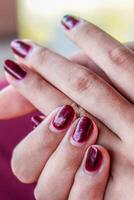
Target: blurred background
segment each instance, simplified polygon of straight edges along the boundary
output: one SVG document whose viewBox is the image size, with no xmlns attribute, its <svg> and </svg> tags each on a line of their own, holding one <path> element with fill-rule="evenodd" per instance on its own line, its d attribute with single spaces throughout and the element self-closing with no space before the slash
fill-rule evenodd
<svg viewBox="0 0 134 200">
<path fill-rule="evenodd" d="M 11 52 L 9 46 L 10 41 L 14 38 L 18 37 L 23 38 L 30 38 L 42 44 L 47 46 L 60 53 L 64 55 L 69 55 L 73 51 L 77 49 L 64 35 L 60 26 L 60 20 L 63 15 L 67 14 L 71 14 L 76 15 L 83 17 L 90 21 L 95 23 L 111 34 L 116 38 L 124 42 L 134 40 L 134 0 L 75 0 L 0 0 L 0 67 L 0 76 L 3 76 L 2 63 L 5 58 L 12 58 Z"/>
</svg>

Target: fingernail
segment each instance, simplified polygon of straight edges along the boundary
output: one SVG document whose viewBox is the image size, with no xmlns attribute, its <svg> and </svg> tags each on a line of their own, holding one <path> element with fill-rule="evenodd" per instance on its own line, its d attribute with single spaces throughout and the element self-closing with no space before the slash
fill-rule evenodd
<svg viewBox="0 0 134 200">
<path fill-rule="evenodd" d="M 85 169 L 90 172 L 94 172 L 98 170 L 99 170 L 100 167 L 102 163 L 102 159 L 103 157 L 101 151 L 96 147 L 90 147 L 88 150 L 88 151 L 85 164 Z"/>
<path fill-rule="evenodd" d="M 36 115 L 38 116 L 32 116 L 31 119 L 32 122 L 35 127 L 36 127 L 44 120 L 45 116 L 41 115 Z"/>
<path fill-rule="evenodd" d="M 66 15 L 62 18 L 61 23 L 67 30 L 70 30 L 76 26 L 79 22 L 79 20 L 75 17 L 68 15 Z"/>
<path fill-rule="evenodd" d="M 16 63 L 11 60 L 5 60 L 4 64 L 4 68 L 7 73 L 8 73 L 16 79 L 19 80 L 23 79 L 26 75 L 26 71 L 25 71 Z"/>
<path fill-rule="evenodd" d="M 74 117 L 74 110 L 70 105 L 66 105 L 60 108 L 60 109 L 55 116 L 53 121 L 52 123 L 55 128 L 59 130 L 61 130 L 67 128 L 71 123 Z"/>
<path fill-rule="evenodd" d="M 81 117 L 77 123 L 75 130 L 72 136 L 72 138 L 75 142 L 79 143 L 83 143 L 83 142 L 87 141 L 91 134 L 93 130 L 93 124 L 91 120 L 87 117 Z"/>
<path fill-rule="evenodd" d="M 20 40 L 13 40 L 10 45 L 12 50 L 16 55 L 20 57 L 25 58 L 32 48 L 32 46 L 28 44 L 27 43 Z"/>
</svg>

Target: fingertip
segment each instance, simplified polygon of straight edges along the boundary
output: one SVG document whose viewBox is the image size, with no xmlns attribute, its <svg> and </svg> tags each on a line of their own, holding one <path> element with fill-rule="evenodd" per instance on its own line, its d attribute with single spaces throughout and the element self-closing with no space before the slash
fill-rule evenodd
<svg viewBox="0 0 134 200">
<path fill-rule="evenodd" d="M 105 190 L 107 185 L 107 181 L 109 176 L 109 166 L 110 162 L 109 155 L 106 149 L 98 145 L 93 145 L 89 147 L 86 152 L 82 163 L 75 176 L 74 183 L 69 197 L 70 200 L 77 199 L 77 200 L 80 199 L 88 200 L 90 195 L 90 199 L 103 199 Z M 77 189 L 80 188 L 79 190 Z"/>
<path fill-rule="evenodd" d="M 67 130 L 71 124 L 74 118 L 75 114 L 75 112 L 72 106 L 68 105 L 63 105 L 65 106 L 58 107 L 55 113 L 55 115 L 53 115 L 53 117 L 50 123 L 49 128 L 52 132 L 58 133 L 65 132 L 65 130 Z"/>
<path fill-rule="evenodd" d="M 94 175 L 97 174 L 95 175 L 103 174 L 104 176 L 108 174 L 110 165 L 110 156 L 107 150 L 103 147 L 99 145 L 93 145 L 89 147 L 88 148 L 85 154 L 82 165 L 82 168 L 84 172 L 90 175 Z"/>
<path fill-rule="evenodd" d="M 67 134 L 69 135 L 70 139 L 70 143 L 74 146 L 79 147 L 84 145 L 88 146 L 86 145 L 91 145 L 95 143 L 97 139 L 98 135 L 98 129 L 94 121 L 88 117 L 86 116 L 81 116 L 81 117 L 75 120 L 70 127 Z"/>
</svg>

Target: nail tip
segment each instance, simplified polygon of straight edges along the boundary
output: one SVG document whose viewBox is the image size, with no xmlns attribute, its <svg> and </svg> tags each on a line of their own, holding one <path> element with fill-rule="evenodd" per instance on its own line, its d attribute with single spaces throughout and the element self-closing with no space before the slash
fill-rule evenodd
<svg viewBox="0 0 134 200">
<path fill-rule="evenodd" d="M 15 62 L 9 59 L 5 59 L 7 60 L 4 60 L 3 64 L 4 68 L 8 67 L 10 64 L 17 65 Z"/>
<path fill-rule="evenodd" d="M 14 38 L 16 39 L 13 39 L 10 43 L 11 48 L 14 44 L 15 43 L 20 39 Z"/>
<path fill-rule="evenodd" d="M 54 127 L 55 128 L 59 130 L 62 130 L 69 126 L 74 117 L 75 112 L 74 111 L 73 107 L 69 105 L 64 105 L 66 106 L 62 106 L 59 110 L 55 116 L 55 117 L 52 123 Z"/>
<path fill-rule="evenodd" d="M 18 80 L 24 79 L 27 73 L 25 72 L 27 71 L 25 71 L 15 62 L 9 59 L 7 59 L 4 61 L 4 65 L 3 66 L 6 72 L 14 78 Z"/>
<path fill-rule="evenodd" d="M 30 51 L 32 47 L 31 45 L 25 42 L 20 39 L 15 39 L 10 42 L 10 46 L 14 54 L 22 58 L 25 58 Z"/>
<path fill-rule="evenodd" d="M 62 18 L 72 18 L 77 19 L 77 17 L 71 14 L 66 14 L 62 16 L 64 17 Z"/>
<path fill-rule="evenodd" d="M 72 15 L 67 15 L 69 14 L 65 15 L 64 15 L 61 21 L 61 23 L 66 29 L 70 30 L 76 26 L 78 24 L 79 20 L 78 18 Z"/>
<path fill-rule="evenodd" d="M 36 116 L 32 116 L 31 119 L 32 124 L 37 127 L 44 119 L 44 116 L 42 115 L 34 115 Z"/>
<path fill-rule="evenodd" d="M 90 118 L 86 116 L 81 116 L 83 117 L 80 117 L 76 125 L 75 130 L 72 136 L 73 140 L 78 143 L 84 143 L 89 139 L 91 134 L 93 130 L 93 125 L 91 124 L 93 124 Z"/>
<path fill-rule="evenodd" d="M 8 59 L 6 59 L 5 61 L 4 59 L 3 66 L 7 65 L 10 60 Z"/>
<path fill-rule="evenodd" d="M 90 172 L 97 172 L 99 169 L 102 163 L 103 156 L 101 151 L 95 146 L 92 146 L 88 149 L 87 156 L 85 164 L 85 169 Z"/>
</svg>

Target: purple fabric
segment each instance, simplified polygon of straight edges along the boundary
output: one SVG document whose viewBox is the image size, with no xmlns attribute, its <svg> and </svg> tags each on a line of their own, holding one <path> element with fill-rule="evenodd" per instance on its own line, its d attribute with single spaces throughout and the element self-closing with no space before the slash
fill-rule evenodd
<svg viewBox="0 0 134 200">
<path fill-rule="evenodd" d="M 15 147 L 17 143 L 29 133 L 32 129 L 32 125 L 30 119 L 32 114 L 10 120 L 0 120 L 0 200 L 34 200 L 33 191 L 34 185 L 32 184 L 27 185 L 19 182 L 16 177 L 12 174 L 10 166 L 10 161 L 13 148 Z M 2 87 L 6 85 L 6 83 L 5 82 L 1 82 L 0 87 Z"/>
</svg>

